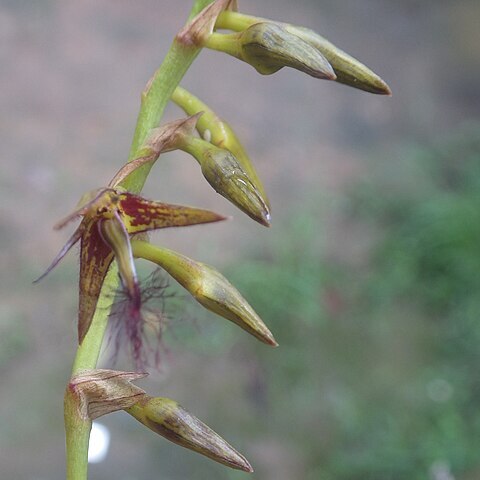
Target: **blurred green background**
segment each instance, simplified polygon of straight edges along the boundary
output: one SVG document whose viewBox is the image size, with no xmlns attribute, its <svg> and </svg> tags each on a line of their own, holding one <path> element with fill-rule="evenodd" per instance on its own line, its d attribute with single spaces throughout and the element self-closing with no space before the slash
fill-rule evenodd
<svg viewBox="0 0 480 480">
<path fill-rule="evenodd" d="M 480 478 L 480 269 L 480 5 L 478 1 L 358 0 L 243 1 L 242 11 L 312 27 L 374 69 L 390 84 L 395 96 L 382 98 L 285 70 L 270 77 L 259 76 L 252 68 L 213 52 L 203 52 L 183 82 L 233 125 L 260 171 L 273 206 L 273 226 L 268 230 L 253 223 L 210 190 L 193 161 L 181 154 L 168 154 L 157 164 L 146 186 L 145 196 L 165 201 L 206 207 L 235 218 L 223 224 L 155 233 L 152 240 L 217 267 L 236 285 L 273 331 L 281 347 L 271 350 L 231 324 L 207 314 L 172 283 L 176 297 L 166 305 L 171 319 L 162 345 L 162 368 L 140 383 L 150 394 L 174 398 L 212 427 L 248 457 L 256 471 L 250 478 L 266 480 L 475 480 Z M 55 480 L 64 478 L 63 395 L 75 350 L 78 263 L 72 253 L 42 284 L 31 286 L 68 237 L 69 231 L 53 232 L 51 226 L 73 207 L 83 192 L 105 184 L 126 158 L 138 109 L 139 95 L 188 13 L 190 2 L 146 0 L 0 0 L 0 143 L 1 147 L 0 256 L 0 479 Z M 91 480 L 241 479 L 246 477 L 156 437 L 123 413 L 100 419 L 113 435 L 106 460 L 89 468 Z M 171 106 L 165 119 L 177 118 L 181 113 Z M 115 367 L 131 369 L 128 359 L 121 358 Z M 107 350 L 101 366 L 111 367 Z"/>
</svg>

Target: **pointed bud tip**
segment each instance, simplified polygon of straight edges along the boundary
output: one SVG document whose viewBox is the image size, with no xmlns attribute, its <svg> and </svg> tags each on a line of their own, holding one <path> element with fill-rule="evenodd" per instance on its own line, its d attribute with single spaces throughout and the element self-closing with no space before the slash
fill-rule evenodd
<svg viewBox="0 0 480 480">
<path fill-rule="evenodd" d="M 385 82 L 383 92 L 379 93 L 390 97 L 392 97 L 393 94 L 389 86 Z"/>
<path fill-rule="evenodd" d="M 263 342 L 264 343 L 270 346 L 275 348 L 279 346 L 278 342 L 277 342 L 272 333 L 268 330 L 266 331 L 268 332 L 264 332 L 261 339 Z"/>
<path fill-rule="evenodd" d="M 231 216 L 227 216 L 215 213 L 212 215 L 213 217 L 212 223 L 215 222 L 231 220 L 232 218 Z"/>
<path fill-rule="evenodd" d="M 323 78 L 327 80 L 335 81 L 337 78 L 337 76 L 332 68 L 331 74 L 329 71 L 327 75 L 326 73 Z"/>
<path fill-rule="evenodd" d="M 250 464 L 246 459 L 246 458 L 242 456 L 242 459 L 244 462 L 238 465 L 238 469 L 243 471 L 247 473 L 254 473 L 254 470 Z"/>
<path fill-rule="evenodd" d="M 382 78 L 378 77 L 377 77 L 376 81 L 371 85 L 371 93 L 379 95 L 382 95 L 390 97 L 392 96 L 392 92 L 389 86 Z"/>
<path fill-rule="evenodd" d="M 271 227 L 271 215 L 269 211 L 264 211 L 266 212 L 261 212 L 261 215 L 256 217 L 256 220 L 262 225 L 266 227 Z"/>
</svg>

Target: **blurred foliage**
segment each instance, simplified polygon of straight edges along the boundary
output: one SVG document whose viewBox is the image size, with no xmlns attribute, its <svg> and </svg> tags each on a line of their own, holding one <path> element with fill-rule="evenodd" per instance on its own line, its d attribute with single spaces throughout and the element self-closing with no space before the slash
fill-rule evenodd
<svg viewBox="0 0 480 480">
<path fill-rule="evenodd" d="M 228 416 L 231 431 L 260 444 L 270 438 L 280 442 L 296 459 L 296 477 L 314 480 L 472 479 L 480 476 L 480 381 L 475 368 L 480 362 L 480 135 L 475 127 L 431 148 L 413 148 L 395 165 L 376 162 L 366 180 L 354 186 L 341 204 L 340 214 L 353 231 L 342 232 L 355 244 L 355 225 L 366 226 L 371 234 L 370 246 L 360 265 L 329 260 L 319 247 L 311 216 L 300 216 L 287 229 L 292 235 L 277 240 L 277 244 L 254 260 L 233 266 L 228 275 L 270 326 L 281 346 L 277 351 L 262 349 L 242 338 L 217 324 L 210 330 L 218 332 L 206 349 L 219 344 L 237 349 L 238 362 L 250 365 L 244 387 L 249 403 L 248 413 Z M 202 334 L 199 343 L 205 343 L 210 336 Z"/>
</svg>

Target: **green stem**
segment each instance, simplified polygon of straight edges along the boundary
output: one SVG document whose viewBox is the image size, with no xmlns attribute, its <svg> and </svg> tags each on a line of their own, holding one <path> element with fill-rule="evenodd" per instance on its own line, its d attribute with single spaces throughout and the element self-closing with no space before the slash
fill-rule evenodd
<svg viewBox="0 0 480 480">
<path fill-rule="evenodd" d="M 242 60 L 242 53 L 240 40 L 241 38 L 241 33 L 231 33 L 227 34 L 217 33 L 213 32 L 205 41 L 204 46 L 210 49 L 219 51 L 230 55 Z"/>
<path fill-rule="evenodd" d="M 239 32 L 245 30 L 254 24 L 267 20 L 260 18 L 251 16 L 228 10 L 221 13 L 218 17 L 216 23 L 216 28 L 223 29 L 231 30 Z"/>
<path fill-rule="evenodd" d="M 88 469 L 88 454 L 89 440 L 92 422 L 90 419 L 83 418 L 79 415 L 78 406 L 79 399 L 71 389 L 67 386 L 64 402 L 64 416 L 66 436 L 66 480 L 83 480 L 87 479 Z"/>
<path fill-rule="evenodd" d="M 182 45 L 175 39 L 160 68 L 156 71 L 147 91 L 142 94 L 141 108 L 138 117 L 130 153 L 129 160 L 135 158 L 150 130 L 158 126 L 171 95 L 200 51 L 199 47 Z M 67 388 L 65 400 L 66 460 L 66 480 L 86 480 L 88 472 L 88 450 L 91 421 L 83 419 L 78 414 L 78 401 Z M 97 304 L 97 308 L 88 332 L 77 351 L 72 370 L 72 376 L 81 371 L 95 368 L 99 357 L 107 324 L 111 299 L 107 296 L 118 287 L 117 269 L 113 266 L 107 275 Z M 132 173 L 124 182 L 122 186 L 135 193 L 139 193 L 143 187 L 150 169 L 148 164 Z M 191 19 L 214 0 L 196 0 L 190 13 L 189 19 Z"/>
</svg>

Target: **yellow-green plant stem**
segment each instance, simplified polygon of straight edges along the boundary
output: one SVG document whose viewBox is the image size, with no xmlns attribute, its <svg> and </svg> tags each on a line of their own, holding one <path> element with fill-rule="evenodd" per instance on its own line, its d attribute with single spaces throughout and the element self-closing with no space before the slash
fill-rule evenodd
<svg viewBox="0 0 480 480">
<path fill-rule="evenodd" d="M 236 31 L 243 31 L 255 24 L 266 20 L 264 19 L 255 17 L 228 10 L 221 13 L 218 17 L 215 26 L 220 29 L 226 29 Z"/>
<path fill-rule="evenodd" d="M 175 39 L 163 63 L 155 73 L 147 89 L 142 95 L 141 104 L 129 157 L 130 160 L 134 159 L 151 129 L 157 127 L 172 93 L 200 51 L 200 47 L 182 45 Z M 91 426 L 91 420 L 82 418 L 79 411 L 77 398 L 67 385 L 64 408 L 66 437 L 66 480 L 87 480 L 88 466 L 88 449 Z M 106 276 L 90 328 L 82 343 L 78 348 L 72 370 L 72 376 L 84 370 L 92 369 L 96 367 L 107 325 L 111 293 L 118 285 L 117 269 L 113 267 Z M 134 193 L 140 193 L 151 167 L 147 165 L 133 172 L 121 185 Z M 196 0 L 190 13 L 189 20 L 198 13 L 214 0 Z"/>
<path fill-rule="evenodd" d="M 211 49 L 226 53 L 235 57 L 242 60 L 242 53 L 240 41 L 241 33 L 228 33 L 230 34 L 217 33 L 213 32 L 205 41 L 203 46 Z"/>
</svg>

